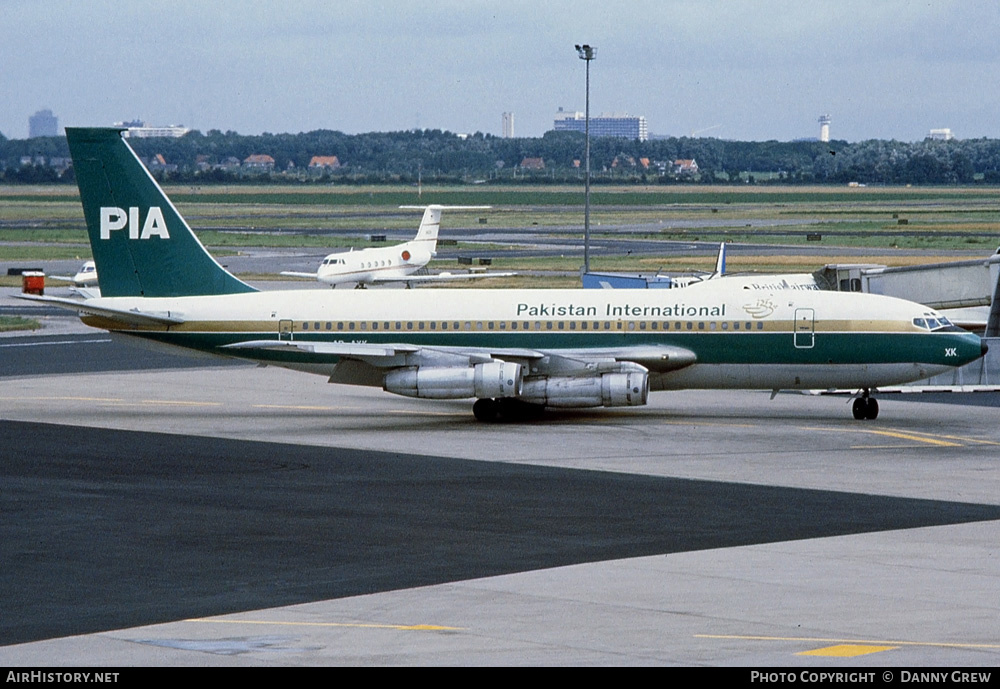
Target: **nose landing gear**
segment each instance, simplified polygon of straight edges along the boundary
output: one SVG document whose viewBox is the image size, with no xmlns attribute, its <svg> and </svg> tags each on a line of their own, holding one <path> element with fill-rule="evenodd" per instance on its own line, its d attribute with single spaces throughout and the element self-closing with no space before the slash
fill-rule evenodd
<svg viewBox="0 0 1000 689">
<path fill-rule="evenodd" d="M 853 416 L 857 420 L 873 420 L 877 418 L 879 411 L 878 400 L 871 396 L 871 390 L 866 388 L 860 397 L 855 398 L 852 409 Z"/>
</svg>

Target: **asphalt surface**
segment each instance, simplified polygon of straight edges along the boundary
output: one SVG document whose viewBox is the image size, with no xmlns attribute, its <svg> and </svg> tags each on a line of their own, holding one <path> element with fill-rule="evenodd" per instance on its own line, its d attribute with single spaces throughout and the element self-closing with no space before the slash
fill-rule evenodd
<svg viewBox="0 0 1000 689">
<path fill-rule="evenodd" d="M 5 564 L 0 577 L 0 645 L 375 593 L 590 562 L 1000 518 L 998 506 L 538 467 L 435 457 L 0 421 L 0 443 L 21 452 L 4 451 L 0 557 Z"/>
<path fill-rule="evenodd" d="M 185 357 L 153 368 L 146 349 L 114 355 L 106 335 L 44 317 L 59 335 L 0 337 L 5 371 L 0 388 L 0 560 L 0 663 L 7 665 L 641 665 L 854 666 L 995 665 L 1000 657 L 997 627 L 1000 432 L 994 409 L 958 403 L 900 404 L 907 396 L 886 396 L 877 422 L 856 423 L 841 398 L 704 391 L 655 394 L 644 408 L 555 412 L 534 423 L 483 425 L 473 421 L 467 401 L 427 403 L 272 368 L 191 365 Z"/>
<path fill-rule="evenodd" d="M 193 357 L 189 354 L 173 353 L 169 350 L 145 348 L 116 339 L 106 332 L 91 332 L 77 334 L 28 336 L 0 338 L 0 377 L 9 376 L 85 373 L 111 370 L 126 371 L 171 368 L 189 368 L 203 366 L 251 366 L 243 362 L 217 357 Z"/>
</svg>

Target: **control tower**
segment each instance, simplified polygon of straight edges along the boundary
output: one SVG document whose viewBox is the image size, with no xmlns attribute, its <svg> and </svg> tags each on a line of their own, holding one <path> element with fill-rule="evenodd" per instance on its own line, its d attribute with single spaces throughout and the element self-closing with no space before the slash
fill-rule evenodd
<svg viewBox="0 0 1000 689">
<path fill-rule="evenodd" d="M 824 114 L 819 117 L 818 122 L 820 125 L 820 131 L 819 140 L 822 142 L 830 142 L 830 125 L 832 121 L 830 115 Z"/>
</svg>

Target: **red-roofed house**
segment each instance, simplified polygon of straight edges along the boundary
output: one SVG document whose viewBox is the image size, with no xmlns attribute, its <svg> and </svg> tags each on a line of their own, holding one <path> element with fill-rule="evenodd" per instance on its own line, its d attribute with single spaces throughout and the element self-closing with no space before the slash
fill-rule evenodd
<svg viewBox="0 0 1000 689">
<path fill-rule="evenodd" d="M 258 170 L 273 170 L 275 163 L 274 157 L 264 154 L 253 154 L 244 159 L 243 163 L 243 167 Z"/>
<path fill-rule="evenodd" d="M 674 170 L 675 174 L 688 175 L 693 175 L 698 173 L 699 169 L 695 159 L 679 159 L 674 161 Z"/>
<path fill-rule="evenodd" d="M 324 169 L 338 169 L 341 165 L 337 156 L 313 156 L 310 161 L 308 166 L 311 170 Z"/>
</svg>

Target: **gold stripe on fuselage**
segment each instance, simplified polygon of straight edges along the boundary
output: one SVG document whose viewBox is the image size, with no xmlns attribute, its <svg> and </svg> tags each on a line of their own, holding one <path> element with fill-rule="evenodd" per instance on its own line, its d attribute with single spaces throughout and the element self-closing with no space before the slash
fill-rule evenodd
<svg viewBox="0 0 1000 689">
<path fill-rule="evenodd" d="M 285 319 L 277 318 L 265 320 L 194 320 L 172 325 L 160 324 L 129 325 L 104 316 L 83 316 L 83 322 L 92 327 L 111 330 L 145 332 L 277 332 L 290 322 L 292 333 L 305 333 L 426 332 L 491 332 L 495 333 L 552 332 L 569 332 L 650 334 L 709 333 L 716 334 L 758 332 L 796 332 L 796 322 L 791 320 L 756 321 L 752 320 L 633 320 L 612 319 L 554 320 L 521 319 L 515 320 L 450 319 L 420 320 L 385 319 L 373 320 Z M 926 330 L 916 328 L 910 321 L 892 320 L 873 321 L 831 320 L 813 322 L 812 332 L 823 333 L 863 332 L 870 333 L 895 333 L 908 332 L 927 334 Z"/>
</svg>

